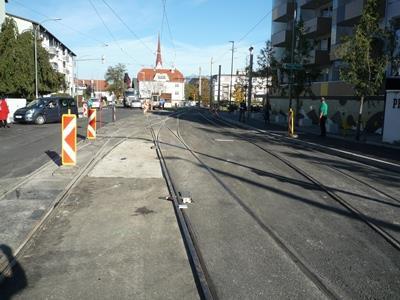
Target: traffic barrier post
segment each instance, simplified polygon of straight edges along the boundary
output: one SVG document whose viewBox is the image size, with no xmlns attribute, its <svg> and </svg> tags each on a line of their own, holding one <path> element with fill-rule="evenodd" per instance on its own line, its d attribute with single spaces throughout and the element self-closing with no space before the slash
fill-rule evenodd
<svg viewBox="0 0 400 300">
<path fill-rule="evenodd" d="M 89 109 L 89 113 L 87 131 L 87 139 L 96 139 L 96 109 Z"/>
<path fill-rule="evenodd" d="M 88 117 L 88 107 L 87 103 L 83 103 L 82 107 L 83 105 L 83 117 Z"/>
<path fill-rule="evenodd" d="M 62 165 L 76 165 L 77 139 L 77 120 L 75 114 L 63 114 L 62 117 L 62 153 L 61 158 L 62 156 Z"/>
</svg>

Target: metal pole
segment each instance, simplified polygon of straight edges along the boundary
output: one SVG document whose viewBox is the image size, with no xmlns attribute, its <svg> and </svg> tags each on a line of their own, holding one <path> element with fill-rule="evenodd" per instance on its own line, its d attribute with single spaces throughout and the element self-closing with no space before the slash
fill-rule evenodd
<svg viewBox="0 0 400 300">
<path fill-rule="evenodd" d="M 234 50 L 234 41 L 230 41 L 231 44 L 232 42 L 232 48 L 231 53 L 232 51 L 231 62 L 231 71 L 229 91 L 229 105 L 231 105 L 232 89 L 232 84 L 233 70 L 233 66 Z"/>
<path fill-rule="evenodd" d="M 202 81 L 201 76 L 201 67 L 199 67 L 199 95 L 198 104 L 199 104 L 198 106 L 200 107 L 201 98 L 202 94 L 202 84 L 201 79 Z"/>
<path fill-rule="evenodd" d="M 210 96 L 209 103 L 211 109 L 212 106 L 213 87 L 212 80 L 213 80 L 212 77 L 213 76 L 212 73 L 213 63 L 213 59 L 211 56 L 210 72 L 210 80 L 209 84 L 210 86 L 209 90 L 210 88 L 210 93 L 209 98 Z"/>
<path fill-rule="evenodd" d="M 219 109 L 220 99 L 220 93 L 221 77 L 221 65 L 219 65 L 218 80 L 218 89 L 217 104 L 217 105 Z"/>
<path fill-rule="evenodd" d="M 38 98 L 38 71 L 37 46 L 37 33 L 38 27 L 41 25 L 37 25 L 34 31 L 34 40 L 35 38 L 34 45 L 34 50 L 35 68 L 35 97 Z"/>
<path fill-rule="evenodd" d="M 295 35 L 296 13 L 297 8 L 296 1 L 294 1 L 294 12 L 292 24 L 292 30 L 291 49 L 291 59 L 290 64 L 293 65 L 294 57 L 295 39 Z M 292 88 L 293 74 L 293 70 L 294 69 L 290 68 L 289 73 L 289 108 L 292 108 Z"/>
<path fill-rule="evenodd" d="M 253 47 L 251 47 L 249 48 L 250 54 L 250 58 L 249 71 L 249 75 L 248 92 L 248 101 L 247 110 L 250 111 L 251 102 L 252 90 L 252 81 L 253 63 Z"/>
</svg>

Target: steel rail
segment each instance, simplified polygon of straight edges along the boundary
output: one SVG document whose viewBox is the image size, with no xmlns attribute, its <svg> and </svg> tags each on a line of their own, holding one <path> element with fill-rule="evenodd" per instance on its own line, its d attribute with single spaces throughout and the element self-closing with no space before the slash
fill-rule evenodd
<svg viewBox="0 0 400 300">
<path fill-rule="evenodd" d="M 240 139 L 248 142 L 252 144 L 256 147 L 274 157 L 279 160 L 305 178 L 314 184 L 330 196 L 334 200 L 356 216 L 381 236 L 391 245 L 396 249 L 400 251 L 400 241 L 393 236 L 380 226 L 371 221 L 369 217 L 356 208 L 343 198 L 319 181 L 299 168 L 289 161 L 277 154 L 272 151 L 267 149 L 248 139 L 241 137 L 237 137 Z M 201 114 L 206 120 L 210 120 L 208 118 Z M 230 122 L 229 126 L 233 126 Z"/>
<path fill-rule="evenodd" d="M 151 124 L 147 125 L 150 131 L 153 139 L 157 155 L 159 159 L 163 174 L 166 181 L 178 223 L 187 252 L 192 271 L 200 298 L 208 300 L 217 299 L 216 293 L 211 284 L 211 281 L 200 252 L 192 229 L 186 215 L 179 206 L 179 195 L 176 189 L 176 186 L 173 181 L 168 168 L 160 146 L 160 133 L 163 128 L 166 127 L 166 122 L 170 119 L 171 115 L 165 121 L 160 124 L 161 125 L 158 129 L 157 134 Z"/>
</svg>

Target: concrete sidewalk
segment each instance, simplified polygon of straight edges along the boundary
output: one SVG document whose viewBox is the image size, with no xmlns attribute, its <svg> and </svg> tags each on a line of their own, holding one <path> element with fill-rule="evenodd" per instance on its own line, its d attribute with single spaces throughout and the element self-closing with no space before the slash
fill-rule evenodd
<svg viewBox="0 0 400 300">
<path fill-rule="evenodd" d="M 348 149 L 378 158 L 389 160 L 393 162 L 400 163 L 400 159 L 398 153 L 400 150 L 400 146 L 381 142 L 381 136 L 375 134 L 361 137 L 360 141 L 355 140 L 355 131 L 348 131 L 345 135 L 328 133 L 326 138 L 319 138 L 320 130 L 317 125 L 311 126 L 296 127 L 296 133 L 300 136 L 298 138 L 306 141 L 317 142 L 324 145 L 344 149 Z M 246 126 L 250 126 L 257 129 L 266 130 L 284 135 L 287 135 L 287 123 L 271 123 L 266 125 L 261 113 L 252 113 L 250 118 L 244 123 L 239 123 Z M 225 118 L 238 124 L 239 113 L 219 112 L 220 117 Z"/>
<path fill-rule="evenodd" d="M 1 299 L 107 299 L 197 299 L 198 295 L 190 266 L 171 202 L 165 200 L 168 192 L 151 138 L 144 116 L 136 115 L 105 127 L 99 132 L 98 140 L 92 144 L 97 146 L 97 152 L 90 146 L 86 146 L 78 156 L 87 159 L 92 155 L 98 155 L 102 158 L 95 165 L 61 202 L 18 255 L 17 262 L 12 271 L 7 274 L 0 288 Z M 0 241 L 3 259 L 10 259 L 7 255 L 8 246 L 17 247 L 22 238 L 9 239 L 14 242 Z M 71 169 L 51 165 L 53 173 L 62 172 L 71 174 L 85 168 L 83 162 L 79 161 L 78 166 Z M 33 227 L 32 223 L 15 220 L 12 228 Z M 36 202 L 30 201 L 32 208 L 27 212 L 23 202 L 19 206 L 26 216 L 35 209 Z M 40 203 L 41 210 L 46 210 L 53 197 L 48 203 Z M 6 228 L 5 220 L 0 217 L 0 226 Z M 37 180 L 43 179 L 39 172 Z M 37 198 L 42 198 L 38 192 Z"/>
</svg>

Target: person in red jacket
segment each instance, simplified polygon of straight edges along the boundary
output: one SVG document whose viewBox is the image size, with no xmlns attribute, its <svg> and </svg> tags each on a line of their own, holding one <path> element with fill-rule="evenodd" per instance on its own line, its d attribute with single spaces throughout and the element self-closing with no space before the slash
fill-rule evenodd
<svg viewBox="0 0 400 300">
<path fill-rule="evenodd" d="M 10 127 L 7 123 L 8 116 L 9 112 L 8 106 L 5 100 L 6 99 L 0 99 L 0 126 L 10 128 Z"/>
</svg>

